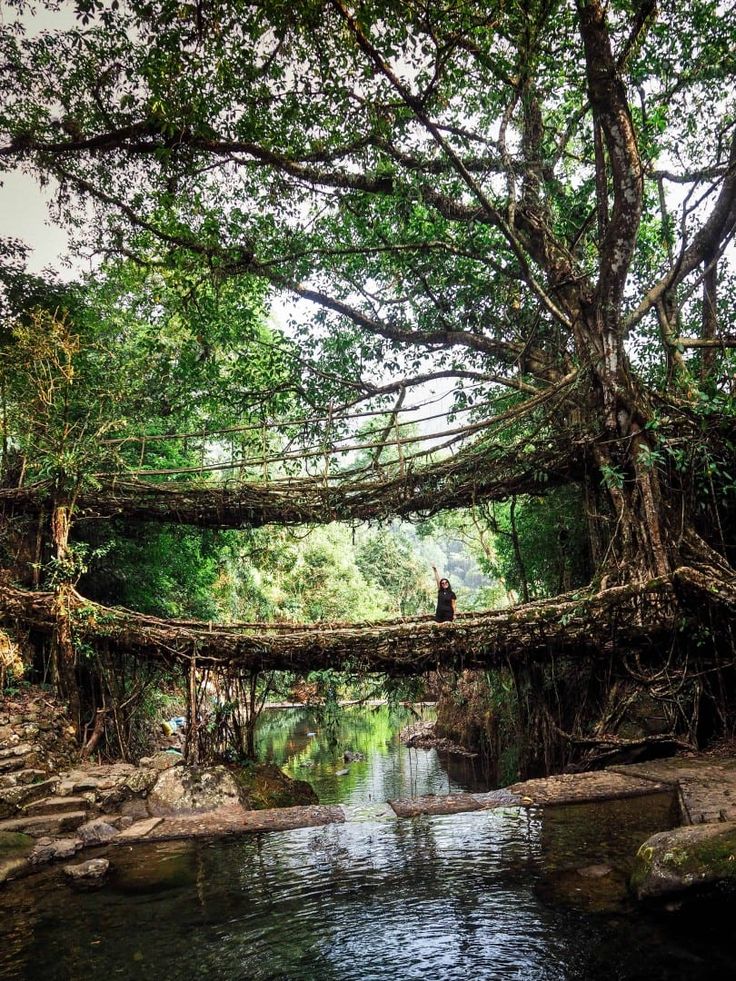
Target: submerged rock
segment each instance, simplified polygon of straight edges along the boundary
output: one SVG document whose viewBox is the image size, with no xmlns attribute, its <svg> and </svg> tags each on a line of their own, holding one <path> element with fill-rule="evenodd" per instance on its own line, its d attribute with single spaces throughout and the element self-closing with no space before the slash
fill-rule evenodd
<svg viewBox="0 0 736 981">
<path fill-rule="evenodd" d="M 639 849 L 630 882 L 631 888 L 639 899 L 665 897 L 720 883 L 736 884 L 736 822 L 681 827 L 653 835 Z"/>
<path fill-rule="evenodd" d="M 66 876 L 74 883 L 82 885 L 89 885 L 98 884 L 104 877 L 107 873 L 110 867 L 110 863 L 108 859 L 102 858 L 97 858 L 75 865 L 64 866 L 63 870 Z"/>
<path fill-rule="evenodd" d="M 540 879 L 534 884 L 534 891 L 537 896 L 550 906 L 575 908 L 589 912 L 613 912 L 621 909 L 628 899 L 627 892 L 626 876 L 620 871 L 604 865 L 571 869 L 549 870 L 544 872 Z"/>
<path fill-rule="evenodd" d="M 583 878 L 590 879 L 595 879 L 602 878 L 608 875 L 612 872 L 611 866 L 603 864 L 595 864 L 579 868 L 576 870 L 578 875 Z"/>
</svg>

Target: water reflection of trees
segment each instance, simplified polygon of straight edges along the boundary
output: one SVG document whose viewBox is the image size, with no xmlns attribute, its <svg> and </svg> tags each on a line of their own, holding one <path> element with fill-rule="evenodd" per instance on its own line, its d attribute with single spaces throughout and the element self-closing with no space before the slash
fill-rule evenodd
<svg viewBox="0 0 736 981">
<path fill-rule="evenodd" d="M 282 765 L 291 776 L 309 781 L 322 801 L 355 804 L 378 803 L 394 798 L 465 789 L 467 772 L 459 774 L 460 779 L 455 780 L 448 776 L 447 761 L 431 751 L 409 749 L 399 744 L 397 737 L 401 728 L 417 717 L 413 711 L 399 706 L 348 706 L 329 722 L 312 710 L 274 710 L 265 715 L 257 733 L 260 757 Z M 362 754 L 365 759 L 346 764 L 342 754 L 347 750 Z M 336 774 L 347 769 L 341 777 Z"/>
</svg>

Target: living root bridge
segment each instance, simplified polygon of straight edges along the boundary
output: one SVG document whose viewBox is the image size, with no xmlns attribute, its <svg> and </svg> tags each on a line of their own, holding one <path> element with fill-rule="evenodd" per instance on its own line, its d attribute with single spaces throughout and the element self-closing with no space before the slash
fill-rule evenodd
<svg viewBox="0 0 736 981">
<path fill-rule="evenodd" d="M 75 637 L 90 643 L 103 642 L 119 650 L 165 663 L 188 662 L 195 656 L 198 664 L 228 671 L 283 670 L 302 672 L 327 668 L 365 673 L 379 672 L 395 676 L 419 674 L 439 668 L 487 668 L 529 658 L 544 660 L 559 652 L 583 656 L 609 655 L 617 648 L 651 649 L 670 634 L 675 624 L 676 604 L 673 577 L 663 577 L 643 583 L 630 583 L 597 592 L 574 593 L 505 610 L 461 614 L 454 623 L 437 625 L 429 616 L 367 624 L 325 624 L 282 627 L 268 624 L 219 625 L 189 621 L 169 621 L 94 604 L 75 593 L 69 598 Z M 0 598 L 4 619 L 47 634 L 55 629 L 53 594 L 0 587 Z"/>
<path fill-rule="evenodd" d="M 482 500 L 501 500 L 515 494 L 537 494 L 582 476 L 581 447 L 568 439 L 535 446 L 504 447 L 504 456 L 481 442 L 451 458 L 434 464 L 389 475 L 342 476 L 338 473 L 326 476 L 283 478 L 266 481 L 245 480 L 222 484 L 151 483 L 121 479 L 110 480 L 94 491 L 81 491 L 75 498 L 75 517 L 96 518 L 122 517 L 129 519 L 180 523 L 211 528 L 259 527 L 268 524 L 291 525 L 328 523 L 333 521 L 370 520 L 419 514 L 428 516 L 447 509 L 469 507 Z M 10 513 L 37 513 L 51 510 L 53 502 L 50 488 L 40 485 L 18 488 L 0 488 L 0 506 Z"/>
</svg>

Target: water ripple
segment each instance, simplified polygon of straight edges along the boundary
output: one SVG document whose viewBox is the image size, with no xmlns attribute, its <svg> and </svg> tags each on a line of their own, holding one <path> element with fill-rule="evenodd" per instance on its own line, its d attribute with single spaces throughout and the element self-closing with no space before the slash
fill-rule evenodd
<svg viewBox="0 0 736 981">
<path fill-rule="evenodd" d="M 488 978 L 557 981 L 572 979 L 680 978 L 706 979 L 715 965 L 723 976 L 734 976 L 736 961 L 724 941 L 714 945 L 712 936 L 684 938 L 681 922 L 673 927 L 619 910 L 596 916 L 569 903 L 550 905 L 539 898 L 539 887 L 548 876 L 600 857 L 582 853 L 582 848 L 609 849 L 607 858 L 615 863 L 626 814 L 643 804 L 629 803 L 617 811 L 595 841 L 593 811 L 573 817 L 509 810 L 371 824 L 339 825 L 252 837 L 236 842 L 203 845 L 173 844 L 110 852 L 117 872 L 100 892 L 72 894 L 51 870 L 31 883 L 17 883 L 0 896 L 3 942 L 0 946 L 0 977 L 56 981 L 220 979 L 351 981 Z M 642 833 L 643 811 L 632 824 Z"/>
</svg>

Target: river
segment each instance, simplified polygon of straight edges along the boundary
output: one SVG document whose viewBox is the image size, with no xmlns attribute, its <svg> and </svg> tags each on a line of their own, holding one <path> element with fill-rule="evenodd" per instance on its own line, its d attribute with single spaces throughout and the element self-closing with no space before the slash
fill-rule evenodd
<svg viewBox="0 0 736 981">
<path fill-rule="evenodd" d="M 734 908 L 732 901 L 667 912 L 639 910 L 626 896 L 625 882 L 634 849 L 648 835 L 672 824 L 675 812 L 668 797 L 659 795 L 611 804 L 528 810 L 509 809 L 403 820 L 372 820 L 209 843 L 180 842 L 108 849 L 114 869 L 107 883 L 95 892 L 72 892 L 54 867 L 0 891 L 0 978 L 54 981 L 221 979 L 317 979 L 321 981 L 404 979 L 623 979 L 710 979 L 736 976 L 736 959 L 730 934 Z M 307 773 L 324 798 L 360 806 L 413 792 L 444 792 L 469 786 L 432 751 L 407 751 L 395 738 L 403 721 L 387 710 L 361 710 L 343 718 L 341 732 L 302 713 L 280 713 L 262 725 L 261 749 L 302 777 Z M 344 748 L 367 756 L 342 776 Z M 592 865 L 611 867 L 601 878 L 589 877 Z"/>
<path fill-rule="evenodd" d="M 434 750 L 410 749 L 400 743 L 398 735 L 402 727 L 418 719 L 433 719 L 435 712 L 430 706 L 414 709 L 398 706 L 378 705 L 367 708 L 352 705 L 328 717 L 308 709 L 266 711 L 262 717 L 257 736 L 257 749 L 260 758 L 279 764 L 290 776 L 310 782 L 322 803 L 361 805 L 384 802 L 393 799 L 466 790 L 489 790 L 488 780 L 479 762 L 472 758 L 439 754 Z M 365 759 L 347 764 L 344 758 L 345 751 L 361 754 Z"/>
</svg>

